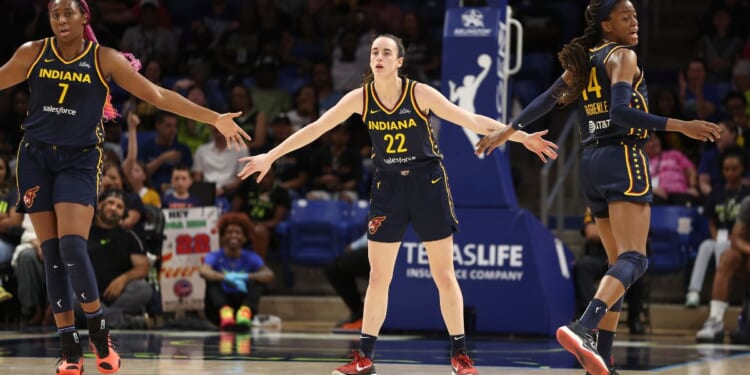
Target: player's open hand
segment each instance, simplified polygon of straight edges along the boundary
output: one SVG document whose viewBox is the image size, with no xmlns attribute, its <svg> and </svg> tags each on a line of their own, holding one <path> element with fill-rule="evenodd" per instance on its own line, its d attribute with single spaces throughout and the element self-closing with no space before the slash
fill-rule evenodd
<svg viewBox="0 0 750 375">
<path fill-rule="evenodd" d="M 699 120 L 685 121 L 680 130 L 683 134 L 691 138 L 701 141 L 709 141 L 714 142 L 720 138 L 721 128 L 717 125 L 710 122 Z"/>
<path fill-rule="evenodd" d="M 272 158 L 267 153 L 241 158 L 240 157 L 239 162 L 244 162 L 245 164 L 241 171 L 238 173 L 238 177 L 243 180 L 256 173 L 260 173 L 256 179 L 256 182 L 260 183 L 260 182 L 269 170 L 273 162 Z"/>
<path fill-rule="evenodd" d="M 476 148 L 475 154 L 478 155 L 486 154 L 487 155 L 491 154 L 494 149 L 500 146 L 506 142 L 516 130 L 509 126 L 499 129 L 498 129 L 485 136 L 477 143 Z"/>
<path fill-rule="evenodd" d="M 216 123 L 214 124 L 218 131 L 225 137 L 229 148 L 235 147 L 235 149 L 240 150 L 247 147 L 244 140 L 251 141 L 252 139 L 247 133 L 234 122 L 234 119 L 242 114 L 241 112 L 236 112 L 232 113 L 228 113 L 220 114 Z"/>
<path fill-rule="evenodd" d="M 549 160 L 553 160 L 557 158 L 557 152 L 558 146 L 554 143 L 543 138 L 549 131 L 545 129 L 545 130 L 529 134 L 526 135 L 526 139 L 521 143 L 530 151 L 534 153 L 545 163 Z"/>
</svg>

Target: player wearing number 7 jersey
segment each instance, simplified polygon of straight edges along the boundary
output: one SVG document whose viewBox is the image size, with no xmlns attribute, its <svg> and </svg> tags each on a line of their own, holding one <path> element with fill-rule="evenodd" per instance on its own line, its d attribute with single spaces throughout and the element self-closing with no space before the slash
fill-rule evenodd
<svg viewBox="0 0 750 375">
<path fill-rule="evenodd" d="M 112 118 L 114 114 L 111 105 L 107 106 L 110 79 L 136 96 L 164 110 L 216 126 L 231 145 L 244 146 L 242 138 L 250 138 L 232 120 L 241 114 L 219 114 L 194 104 L 176 93 L 156 86 L 138 73 L 124 56 L 117 51 L 99 45 L 90 26 L 91 13 L 86 0 L 52 0 L 48 2 L 49 20 L 54 36 L 46 39 L 28 42 L 19 47 L 10 60 L 0 68 L 0 91 L 27 80 L 31 91 L 28 117 L 23 121 L 24 137 L 18 149 L 16 171 L 19 194 L 18 211 L 28 213 L 40 242 L 44 258 L 48 296 L 62 344 L 61 359 L 57 369 L 57 375 L 77 375 L 83 372 L 82 350 L 74 323 L 73 303 L 80 303 L 88 319 L 90 347 L 95 354 L 97 371 L 104 373 L 114 373 L 120 369 L 120 357 L 112 347 L 107 326 L 103 318 L 96 279 L 87 252 L 87 242 L 101 177 L 103 131 L 102 118 Z"/>
<path fill-rule="evenodd" d="M 333 373 L 338 375 L 375 374 L 373 360 L 374 346 L 387 309 L 389 287 L 397 254 L 404 232 L 410 222 L 427 249 L 431 272 L 439 291 L 441 311 L 451 339 L 451 365 L 454 374 L 463 375 L 478 373 L 467 355 L 464 331 L 462 295 L 453 268 L 453 233 L 457 228 L 447 177 L 428 117 L 431 113 L 482 135 L 507 126 L 487 117 L 467 112 L 452 103 L 432 87 L 397 75 L 404 61 L 404 46 L 399 38 L 386 34 L 377 37 L 372 41 L 369 72 L 362 87 L 349 92 L 320 118 L 294 134 L 266 154 L 240 159 L 247 163 L 239 175 L 244 179 L 256 173 L 259 182 L 279 157 L 308 144 L 355 113 L 361 116 L 368 129 L 373 146 L 373 158 L 376 169 L 372 183 L 368 231 L 368 245 L 371 270 L 365 301 L 360 347 L 352 353 L 353 360 L 348 364 L 337 368 Z M 545 132 L 531 134 L 519 133 L 512 140 L 522 143 L 543 160 L 556 157 L 556 146 L 542 138 Z"/>
</svg>

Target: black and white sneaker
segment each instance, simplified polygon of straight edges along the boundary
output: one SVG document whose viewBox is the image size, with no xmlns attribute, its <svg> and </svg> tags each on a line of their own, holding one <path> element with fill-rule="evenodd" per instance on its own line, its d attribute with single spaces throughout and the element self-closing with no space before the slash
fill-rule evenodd
<svg viewBox="0 0 750 375">
<path fill-rule="evenodd" d="M 574 355 L 585 370 L 592 375 L 609 375 L 610 371 L 605 361 L 600 355 L 596 349 L 595 332 L 583 326 L 577 321 L 557 329 L 556 336 L 559 343 L 569 352 Z"/>
</svg>

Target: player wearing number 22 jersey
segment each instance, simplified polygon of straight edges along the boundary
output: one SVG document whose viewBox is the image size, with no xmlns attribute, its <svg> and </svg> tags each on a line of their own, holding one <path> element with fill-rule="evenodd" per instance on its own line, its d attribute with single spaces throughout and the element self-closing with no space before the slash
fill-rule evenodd
<svg viewBox="0 0 750 375">
<path fill-rule="evenodd" d="M 421 240 L 430 241 L 444 238 L 455 231 L 458 223 L 454 210 L 446 173 L 442 163 L 442 158 L 427 115 L 420 110 L 414 96 L 414 87 L 420 83 L 404 78 L 402 84 L 401 97 L 393 108 L 388 108 L 380 102 L 372 81 L 363 86 L 364 100 L 362 118 L 371 138 L 373 150 L 372 156 L 376 169 L 372 183 L 372 198 L 369 229 L 369 238 L 376 241 L 391 242 L 400 241 L 410 220 Z"/>
</svg>

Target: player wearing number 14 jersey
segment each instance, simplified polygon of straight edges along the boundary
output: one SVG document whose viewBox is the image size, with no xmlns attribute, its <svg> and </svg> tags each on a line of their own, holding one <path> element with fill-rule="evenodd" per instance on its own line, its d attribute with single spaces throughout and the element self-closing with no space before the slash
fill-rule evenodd
<svg viewBox="0 0 750 375">
<path fill-rule="evenodd" d="M 409 222 L 426 246 L 432 275 L 439 290 L 441 309 L 450 337 L 452 374 L 463 375 L 478 374 L 467 352 L 464 330 L 462 295 L 453 270 L 453 234 L 457 224 L 446 173 L 428 117 L 431 113 L 483 135 L 506 126 L 487 117 L 467 112 L 452 103 L 432 87 L 398 75 L 404 59 L 404 47 L 400 39 L 392 35 L 384 34 L 375 38 L 371 46 L 370 70 L 362 87 L 351 91 L 317 120 L 298 131 L 266 154 L 240 159 L 247 162 L 240 174 L 243 179 L 259 171 L 258 182 L 268 172 L 272 163 L 280 157 L 311 142 L 355 113 L 360 115 L 369 132 L 373 147 L 372 157 L 376 168 L 372 182 L 368 231 L 368 247 L 371 270 L 364 305 L 363 322 L 359 348 L 352 352 L 350 362 L 333 370 L 334 375 L 375 374 L 374 347 L 387 310 L 388 290 L 401 240 Z M 544 159 L 556 157 L 555 145 L 542 139 L 543 132 L 532 134 L 520 133 L 513 138 Z"/>
</svg>

